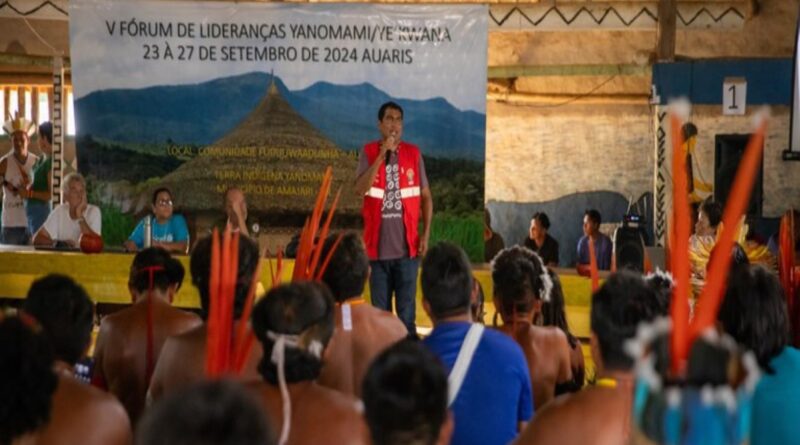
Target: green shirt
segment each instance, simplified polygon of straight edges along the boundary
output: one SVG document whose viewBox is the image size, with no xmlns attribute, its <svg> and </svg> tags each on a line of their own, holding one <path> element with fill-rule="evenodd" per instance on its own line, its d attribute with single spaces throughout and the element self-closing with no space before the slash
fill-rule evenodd
<svg viewBox="0 0 800 445">
<path fill-rule="evenodd" d="M 39 159 L 41 160 L 32 167 L 33 177 L 32 190 L 38 192 L 45 192 L 49 191 L 48 180 L 52 166 L 52 157 L 47 156 Z"/>
</svg>

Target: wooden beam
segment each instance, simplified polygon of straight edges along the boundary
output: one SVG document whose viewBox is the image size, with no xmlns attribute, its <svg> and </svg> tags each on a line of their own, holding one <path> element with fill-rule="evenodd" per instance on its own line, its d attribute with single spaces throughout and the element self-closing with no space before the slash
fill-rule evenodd
<svg viewBox="0 0 800 445">
<path fill-rule="evenodd" d="M 649 104 L 649 96 L 645 94 L 592 95 L 584 96 L 576 95 L 544 94 L 509 93 L 493 92 L 487 92 L 487 100 L 492 101 L 521 105 L 544 106 L 581 105 L 645 105 Z"/>
<path fill-rule="evenodd" d="M 34 73 L 12 72 L 6 73 L 0 72 L 0 85 L 25 85 L 52 86 L 52 72 Z M 65 75 L 68 85 L 71 85 L 71 76 Z"/>
<path fill-rule="evenodd" d="M 657 42 L 656 53 L 656 59 L 659 61 L 674 61 L 675 57 L 675 48 L 677 12 L 677 0 L 660 0 L 658 6 Z"/>
<path fill-rule="evenodd" d="M 609 76 L 614 74 L 629 76 L 647 76 L 651 75 L 651 67 L 647 65 L 625 64 L 607 64 L 603 65 L 521 65 L 488 67 L 488 78 L 493 79 L 505 79 L 521 77 L 556 76 Z"/>
<path fill-rule="evenodd" d="M 25 66 L 43 67 L 48 69 L 52 68 L 53 62 L 53 58 L 50 56 L 43 56 L 0 52 L 0 65 Z M 69 69 L 69 58 L 65 58 L 65 69 Z"/>
</svg>

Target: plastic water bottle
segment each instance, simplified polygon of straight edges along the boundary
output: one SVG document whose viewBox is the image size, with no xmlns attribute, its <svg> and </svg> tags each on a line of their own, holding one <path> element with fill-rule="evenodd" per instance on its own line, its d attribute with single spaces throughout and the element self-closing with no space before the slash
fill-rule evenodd
<svg viewBox="0 0 800 445">
<path fill-rule="evenodd" d="M 143 248 L 147 248 L 151 247 L 152 243 L 152 223 L 151 219 L 152 219 L 151 215 L 147 215 L 144 220 L 144 237 Z"/>
</svg>

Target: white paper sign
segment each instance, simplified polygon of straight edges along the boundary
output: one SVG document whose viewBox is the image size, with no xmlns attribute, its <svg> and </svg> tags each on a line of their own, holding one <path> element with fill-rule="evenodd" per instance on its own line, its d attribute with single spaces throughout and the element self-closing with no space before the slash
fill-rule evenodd
<svg viewBox="0 0 800 445">
<path fill-rule="evenodd" d="M 723 115 L 744 115 L 746 111 L 747 85 L 746 79 L 742 78 L 725 78 L 723 85 Z"/>
</svg>

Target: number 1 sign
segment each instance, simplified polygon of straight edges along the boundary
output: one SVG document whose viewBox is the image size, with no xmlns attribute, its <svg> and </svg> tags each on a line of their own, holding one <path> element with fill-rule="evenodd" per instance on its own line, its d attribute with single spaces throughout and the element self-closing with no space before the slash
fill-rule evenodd
<svg viewBox="0 0 800 445">
<path fill-rule="evenodd" d="M 747 83 L 745 78 L 725 78 L 723 85 L 723 115 L 744 115 L 746 111 L 746 103 Z"/>
</svg>

